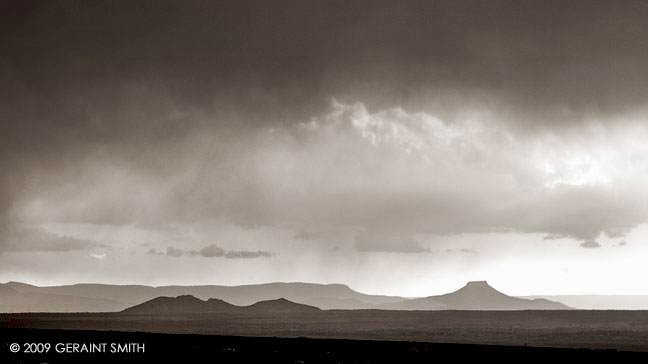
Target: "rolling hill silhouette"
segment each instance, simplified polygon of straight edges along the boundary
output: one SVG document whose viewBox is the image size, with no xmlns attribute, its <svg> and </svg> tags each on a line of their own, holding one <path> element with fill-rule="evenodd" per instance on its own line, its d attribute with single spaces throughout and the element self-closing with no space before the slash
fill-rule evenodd
<svg viewBox="0 0 648 364">
<path fill-rule="evenodd" d="M 401 310 L 562 310 L 571 308 L 563 304 L 543 299 L 526 299 L 509 296 L 496 290 L 485 281 L 473 281 L 467 283 L 464 287 L 454 292 L 447 294 L 403 301 L 399 303 L 383 305 L 383 308 Z"/>
<path fill-rule="evenodd" d="M 321 311 L 321 309 L 317 307 L 293 302 L 280 297 L 279 299 L 273 300 L 261 301 L 251 305 L 243 307 L 246 311 L 265 312 L 285 313 L 292 312 L 301 312 L 299 313 L 316 312 Z"/>
<path fill-rule="evenodd" d="M 274 300 L 261 301 L 248 306 L 238 306 L 230 304 L 222 300 L 213 298 L 205 301 L 190 295 L 184 295 L 176 297 L 158 297 L 135 306 L 123 310 L 122 313 L 129 314 L 143 314 L 147 315 L 170 314 L 196 314 L 219 313 L 300 313 L 318 312 L 321 311 L 319 308 L 293 302 L 282 298 Z"/>
<path fill-rule="evenodd" d="M 188 294 L 176 297 L 158 297 L 135 306 L 123 310 L 124 313 L 141 314 L 162 314 L 185 313 L 211 313 L 234 312 L 241 308 L 218 299 L 211 299 L 204 301 Z"/>
</svg>

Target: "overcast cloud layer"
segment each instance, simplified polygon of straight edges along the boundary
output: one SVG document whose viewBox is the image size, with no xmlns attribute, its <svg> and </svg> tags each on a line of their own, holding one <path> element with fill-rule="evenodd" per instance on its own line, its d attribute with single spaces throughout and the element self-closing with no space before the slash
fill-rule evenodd
<svg viewBox="0 0 648 364">
<path fill-rule="evenodd" d="M 22 264 L 42 262 L 55 254 L 81 254 L 106 262 L 119 251 L 140 262 L 169 259 L 169 269 L 190 259 L 211 265 L 230 257 L 220 277 L 236 272 L 235 264 L 256 264 L 258 275 L 243 276 L 241 283 L 255 280 L 287 263 L 281 259 L 302 260 L 315 267 L 334 264 L 341 280 L 362 281 L 354 272 L 356 256 L 394 254 L 403 262 L 456 252 L 453 259 L 497 260 L 478 248 L 510 233 L 520 237 L 520 245 L 532 240 L 561 256 L 556 243 L 570 245 L 569 257 L 607 249 L 644 246 L 628 237 L 648 220 L 648 122 L 648 39 L 648 5 L 643 2 L 522 2 L 514 1 L 308 2 L 304 1 L 142 2 L 102 4 L 5 1 L 0 6 L 0 124 L 0 256 L 21 255 L 13 267 L 0 268 L 0 280 L 31 276 Z M 324 273 L 304 270 L 287 280 L 325 280 Z M 132 268 L 132 281 L 149 281 Z M 92 277 L 108 280 L 110 268 Z M 522 248 L 513 261 L 532 253 Z"/>
</svg>

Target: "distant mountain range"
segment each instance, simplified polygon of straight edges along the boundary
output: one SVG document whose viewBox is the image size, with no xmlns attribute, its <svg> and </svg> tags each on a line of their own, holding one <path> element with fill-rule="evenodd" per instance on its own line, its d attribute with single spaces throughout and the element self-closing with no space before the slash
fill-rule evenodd
<svg viewBox="0 0 648 364">
<path fill-rule="evenodd" d="M 260 302 L 280 299 L 321 309 L 377 309 L 400 310 L 547 310 L 577 308 L 613 309 L 618 308 L 648 309 L 648 296 L 571 296 L 514 297 L 498 292 L 485 281 L 469 283 L 458 291 L 442 295 L 410 299 L 404 297 L 363 294 L 341 284 L 276 283 L 236 286 L 162 286 L 87 284 L 41 287 L 15 282 L 0 284 L 0 312 L 118 312 L 158 298 L 159 309 L 164 311 L 164 297 L 192 296 L 197 301 L 210 303 L 213 307 L 220 301 L 222 307 L 250 306 Z M 623 306 L 623 301 L 629 297 L 633 306 Z M 204 308 L 205 304 L 193 301 L 197 305 Z"/>
<path fill-rule="evenodd" d="M 122 313 L 129 314 L 144 314 L 148 315 L 167 314 L 196 314 L 219 313 L 310 313 L 322 311 L 317 307 L 296 303 L 282 298 L 274 300 L 261 301 L 248 306 L 237 306 L 218 299 L 201 300 L 195 297 L 188 295 L 174 297 L 158 297 L 138 305 L 123 310 Z"/>
<path fill-rule="evenodd" d="M 0 312 L 108 312 L 117 311 L 119 307 L 124 307 L 124 303 L 109 299 L 95 298 L 91 296 L 81 296 L 64 294 L 48 293 L 56 291 L 52 290 L 41 289 L 41 287 L 29 286 L 34 288 L 32 289 L 22 290 L 22 284 L 0 284 Z"/>
<path fill-rule="evenodd" d="M 486 281 L 468 282 L 463 288 L 457 291 L 443 295 L 416 299 L 406 299 L 399 302 L 379 305 L 381 309 L 396 310 L 565 310 L 571 308 L 563 304 L 539 298 L 535 299 L 525 299 L 508 296 L 494 289 Z M 185 295 L 174 298 L 166 297 L 159 297 L 127 309 L 122 312 L 127 313 L 150 314 L 185 313 L 219 313 L 275 312 L 298 313 L 321 311 L 316 307 L 292 302 L 283 298 L 258 302 L 248 306 L 236 306 L 218 299 L 201 300 L 192 296 Z"/>
<path fill-rule="evenodd" d="M 237 306 L 247 306 L 257 302 L 284 298 L 291 301 L 326 309 L 355 309 L 378 308 L 385 304 L 403 301 L 404 297 L 362 294 L 345 285 L 337 284 L 286 283 L 275 283 L 235 286 L 218 286 L 214 285 L 198 286 L 165 286 L 155 287 L 140 285 L 81 284 L 58 286 L 40 287 L 17 282 L 10 282 L 5 284 L 0 284 L 0 312 L 116 312 L 158 297 L 175 297 L 185 295 L 190 295 L 203 300 L 217 298 Z"/>
</svg>

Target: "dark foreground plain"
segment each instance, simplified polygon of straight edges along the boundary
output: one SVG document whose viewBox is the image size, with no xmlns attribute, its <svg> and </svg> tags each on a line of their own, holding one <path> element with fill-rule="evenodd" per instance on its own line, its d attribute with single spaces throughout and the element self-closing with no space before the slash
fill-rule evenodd
<svg viewBox="0 0 648 364">
<path fill-rule="evenodd" d="M 224 336 L 185 334 L 161 334 L 134 332 L 96 331 L 42 329 L 2 329 L 0 331 L 0 362 L 5 363 L 427 363 L 450 360 L 490 360 L 523 362 L 553 360 L 639 360 L 648 358 L 648 353 L 601 350 L 462 344 L 427 343 L 423 342 L 293 338 Z M 31 342 L 49 343 L 48 353 L 24 353 L 26 344 Z M 105 349 L 90 353 L 71 350 L 73 344 L 93 343 L 99 347 L 103 344 Z M 131 344 L 135 348 L 130 352 L 114 352 L 115 344 L 122 345 Z M 11 344 L 21 345 L 16 353 L 12 353 Z"/>
<path fill-rule="evenodd" d="M 325 310 L 316 312 L 294 313 L 204 314 L 134 315 L 120 313 L 63 313 L 0 314 L 0 327 L 9 329 L 24 328 L 134 332 L 138 331 L 156 333 L 296 338 L 300 337 L 317 338 L 444 343 L 565 348 L 607 349 L 648 352 L 648 311 L 397 311 L 369 310 Z"/>
</svg>

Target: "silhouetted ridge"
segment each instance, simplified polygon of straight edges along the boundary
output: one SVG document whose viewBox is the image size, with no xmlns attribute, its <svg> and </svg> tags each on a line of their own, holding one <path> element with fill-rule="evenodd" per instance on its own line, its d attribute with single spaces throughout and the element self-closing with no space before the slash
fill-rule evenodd
<svg viewBox="0 0 648 364">
<path fill-rule="evenodd" d="M 204 301 L 190 295 L 183 295 L 176 297 L 158 297 L 135 306 L 126 309 L 122 311 L 123 313 L 136 314 L 176 314 L 227 313 L 236 312 L 243 313 L 248 312 L 261 313 L 265 312 L 282 313 L 299 313 L 320 311 L 319 308 L 289 301 L 283 298 L 272 300 L 258 302 L 252 305 L 243 307 L 230 304 L 222 300 L 214 298 Z"/>
<path fill-rule="evenodd" d="M 238 307 L 221 300 L 215 299 L 211 299 L 204 301 L 190 295 L 183 295 L 176 297 L 158 297 L 135 306 L 123 310 L 124 313 L 151 314 L 188 313 L 202 313 L 225 312 L 234 312 Z"/>
<path fill-rule="evenodd" d="M 278 299 L 272 300 L 261 301 L 249 306 L 244 307 L 247 309 L 255 311 L 276 312 L 280 312 L 284 313 L 291 312 L 311 312 L 322 311 L 316 307 L 298 303 L 293 302 L 283 298 Z"/>
<path fill-rule="evenodd" d="M 28 289 L 34 289 L 39 287 L 32 285 L 20 282 L 12 281 L 10 281 L 6 283 L 3 285 L 14 289 L 21 289 L 19 288 Z"/>
</svg>

